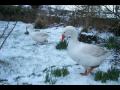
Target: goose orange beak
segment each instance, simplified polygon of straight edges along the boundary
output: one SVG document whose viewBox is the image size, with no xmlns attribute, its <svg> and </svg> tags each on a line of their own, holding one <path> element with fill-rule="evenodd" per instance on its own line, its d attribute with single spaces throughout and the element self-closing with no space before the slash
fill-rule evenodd
<svg viewBox="0 0 120 90">
<path fill-rule="evenodd" d="M 65 37 L 63 33 L 62 36 L 61 40 L 62 40 L 63 42 Z"/>
</svg>

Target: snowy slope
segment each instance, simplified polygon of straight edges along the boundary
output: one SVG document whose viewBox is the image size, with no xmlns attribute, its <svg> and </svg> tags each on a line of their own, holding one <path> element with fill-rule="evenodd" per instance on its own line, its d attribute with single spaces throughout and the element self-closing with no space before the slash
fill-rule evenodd
<svg viewBox="0 0 120 90">
<path fill-rule="evenodd" d="M 64 77 L 62 77 L 58 78 L 56 84 L 59 85 L 82 85 L 109 84 L 120 84 L 120 79 L 118 82 L 112 81 L 107 81 L 107 83 L 102 83 L 98 81 L 94 81 L 94 75 L 85 76 L 81 76 L 80 73 L 84 71 L 84 69 L 83 67 L 79 65 L 74 65 L 76 64 L 67 54 L 66 50 L 62 50 L 60 51 L 55 48 L 56 45 L 59 41 L 64 27 L 60 26 L 61 27 L 54 27 L 45 29 L 41 29 L 40 32 L 44 32 L 48 34 L 49 36 L 48 40 L 48 44 L 42 45 L 35 45 L 36 42 L 32 40 L 32 39 L 29 35 L 25 35 L 24 33 L 26 30 L 26 26 L 30 25 L 29 29 L 33 30 L 32 25 L 33 24 L 27 24 L 22 22 L 18 22 L 17 25 L 12 33 L 7 40 L 3 48 L 1 49 L 0 54 L 0 60 L 4 62 L 2 64 L 0 61 L 0 81 L 5 79 L 7 81 L 0 82 L 0 84 L 8 84 L 13 85 L 30 84 L 35 85 L 33 84 L 43 85 L 47 83 L 44 83 L 45 79 L 45 74 L 43 71 L 44 69 L 54 65 L 59 67 L 69 65 L 71 65 L 71 67 L 68 67 L 70 74 Z M 99 68 L 98 68 L 95 70 L 99 69 L 106 70 L 106 68 L 109 68 L 109 63 L 104 62 Z M 7 22 L 0 21 L 0 31 L 1 33 L 4 28 L 5 24 L 7 24 Z M 11 22 L 9 28 L 12 28 L 14 23 L 15 22 Z M 1 42 L 2 38 L 0 41 Z"/>
</svg>

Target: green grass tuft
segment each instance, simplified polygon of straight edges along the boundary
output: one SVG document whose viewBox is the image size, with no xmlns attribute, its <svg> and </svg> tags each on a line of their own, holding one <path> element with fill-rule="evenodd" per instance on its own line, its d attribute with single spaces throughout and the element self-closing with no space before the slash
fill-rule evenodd
<svg viewBox="0 0 120 90">
<path fill-rule="evenodd" d="M 52 75 L 56 76 L 54 77 L 59 77 L 63 76 L 63 77 L 69 74 L 69 70 L 68 72 L 67 68 L 57 69 L 59 68 L 56 69 L 52 71 L 51 70 Z"/>
<path fill-rule="evenodd" d="M 46 72 L 45 81 L 45 83 L 54 84 L 56 83 L 58 77 L 64 77 L 69 74 L 69 73 L 68 69 L 64 67 L 60 69 L 58 68 L 54 68 L 50 67 L 52 68 L 48 68 L 43 71 L 44 72 Z"/>
<path fill-rule="evenodd" d="M 100 82 L 104 83 L 108 80 L 112 80 L 117 81 L 119 77 L 120 73 L 120 71 L 116 69 L 110 69 L 106 72 L 104 72 L 100 71 L 96 72 L 94 80 L 97 81 L 102 81 Z"/>
<path fill-rule="evenodd" d="M 120 46 L 117 42 L 117 37 L 110 37 L 107 41 L 107 43 L 105 45 L 106 48 L 111 49 L 120 49 Z"/>
</svg>

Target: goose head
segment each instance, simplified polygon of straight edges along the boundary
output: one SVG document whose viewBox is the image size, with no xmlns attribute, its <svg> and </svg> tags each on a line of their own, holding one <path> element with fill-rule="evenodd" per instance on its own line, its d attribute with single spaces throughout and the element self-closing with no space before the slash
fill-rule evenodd
<svg viewBox="0 0 120 90">
<path fill-rule="evenodd" d="M 64 29 L 64 31 L 62 35 L 62 40 L 61 38 L 62 41 L 67 40 L 65 41 L 75 40 L 79 40 L 77 39 L 78 37 L 78 31 L 74 28 L 76 27 L 70 26 L 66 26 Z"/>
</svg>

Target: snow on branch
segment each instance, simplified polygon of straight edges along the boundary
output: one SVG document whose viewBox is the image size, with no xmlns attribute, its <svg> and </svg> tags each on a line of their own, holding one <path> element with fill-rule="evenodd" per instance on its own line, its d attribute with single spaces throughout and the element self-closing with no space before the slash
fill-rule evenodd
<svg viewBox="0 0 120 90">
<path fill-rule="evenodd" d="M 119 14 L 117 11 L 117 10 L 120 8 L 116 6 L 115 10 L 116 12 L 114 12 L 114 10 L 109 9 L 105 4 L 104 6 L 108 11 L 112 13 L 120 19 L 120 15 Z"/>
</svg>

